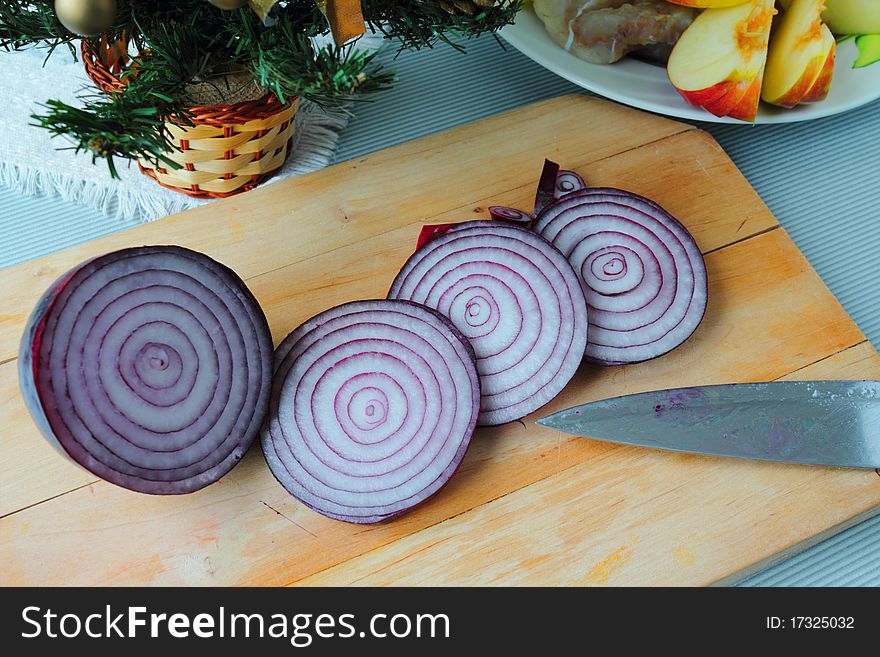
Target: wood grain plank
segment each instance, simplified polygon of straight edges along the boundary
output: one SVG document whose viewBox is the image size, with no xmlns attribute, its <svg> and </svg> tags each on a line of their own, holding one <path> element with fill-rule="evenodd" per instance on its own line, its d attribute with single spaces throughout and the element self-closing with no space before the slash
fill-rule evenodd
<svg viewBox="0 0 880 657">
<path fill-rule="evenodd" d="M 566 160 L 563 165 L 580 173 L 590 185 L 619 187 L 641 194 L 658 202 L 684 223 L 704 252 L 713 251 L 777 226 L 778 222 L 736 167 L 710 135 L 697 129 L 665 138 L 637 148 L 596 161 Z M 516 188 L 481 200 L 478 205 L 464 205 L 432 216 L 433 221 L 459 221 L 470 218 L 485 218 L 489 205 L 502 205 L 530 211 L 534 203 L 535 175 Z"/>
<path fill-rule="evenodd" d="M 731 569 L 725 581 L 732 581 L 782 552 L 790 554 L 809 543 L 817 533 L 845 525 L 853 516 L 866 517 L 880 509 L 880 482 L 875 472 L 756 462 L 678 454 L 617 445 L 583 463 L 461 515 L 300 581 L 301 585 L 353 584 L 366 585 L 543 585 L 566 584 L 595 585 L 705 585 L 719 580 L 718 561 Z M 785 378 L 877 378 L 880 374 L 880 356 L 864 341 Z M 825 492 L 820 498 L 812 494 L 816 489 Z"/>
<path fill-rule="evenodd" d="M 0 517 L 95 481 L 97 477 L 76 465 L 50 445 L 40 434 L 28 413 L 18 389 L 17 360 L 0 365 L 0 416 L 3 428 L 0 432 L 0 449 L 4 457 L 0 460 Z"/>
<path fill-rule="evenodd" d="M 630 456 L 599 443 L 570 438 L 531 423 L 539 415 L 593 399 L 649 389 L 680 385 L 777 378 L 865 340 L 781 228 L 709 254 L 710 307 L 703 325 L 690 341 L 664 358 L 632 367 L 602 368 L 584 366 L 575 379 L 553 403 L 526 421 L 478 432 L 460 471 L 439 495 L 394 522 L 361 528 L 323 518 L 292 499 L 271 477 L 256 449 L 222 481 L 197 493 L 177 498 L 145 497 L 102 482 L 82 488 L 0 519 L 0 558 L 6 583 L 173 583 L 278 584 L 298 580 L 408 536 L 554 476 L 565 469 L 600 465 L 615 480 L 634 466 Z M 298 321 L 298 314 L 310 314 L 309 295 L 275 298 L 282 286 L 271 277 L 289 272 L 275 272 L 253 282 L 256 294 L 268 307 L 274 325 Z M 813 527 L 838 521 L 821 478 L 814 487 L 805 483 L 793 497 Z M 631 503 L 653 508 L 673 476 L 647 473 Z M 370 295 L 375 276 L 333 282 L 351 299 Z M 739 484 L 729 494 L 736 495 L 751 483 L 764 486 L 765 471 L 758 467 L 753 477 L 747 467 L 730 476 Z M 9 474 L 28 467 L 29 442 L 3 450 L 12 459 Z M 556 498 L 548 497 L 533 497 L 536 506 Z M 638 467 L 651 469 L 653 461 L 638 461 Z M 691 471 L 670 469 L 682 478 Z M 317 281 L 328 272 L 313 271 Z M 716 571 L 726 564 L 717 560 Z"/>
<path fill-rule="evenodd" d="M 694 128 L 670 120 L 583 96 L 569 96 L 547 101 L 340 164 L 333 167 L 268 186 L 64 250 L 54 254 L 4 270 L 0 306 L 0 363 L 15 357 L 24 324 L 38 297 L 56 277 L 91 256 L 132 245 L 173 243 L 205 252 L 236 270 L 245 279 L 428 217 L 450 207 L 450 190 L 455 190 L 455 205 L 478 205 L 481 200 L 534 180 L 545 156 L 564 162 L 589 163 Z M 589 122 L 591 130 L 572 130 L 572 124 Z M 488 145 L 486 134 L 496 136 Z M 508 135 L 529 135 L 511 140 Z"/>
<path fill-rule="evenodd" d="M 880 370 L 880 355 L 867 339 L 860 343 L 803 368 L 780 377 L 779 380 L 844 379 L 854 379 L 853 373 L 876 369 Z"/>
</svg>

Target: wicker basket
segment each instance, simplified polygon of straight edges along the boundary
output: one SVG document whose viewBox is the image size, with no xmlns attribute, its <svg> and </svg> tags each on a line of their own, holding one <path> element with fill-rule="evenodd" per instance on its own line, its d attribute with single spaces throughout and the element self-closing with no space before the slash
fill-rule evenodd
<svg viewBox="0 0 880 657">
<path fill-rule="evenodd" d="M 222 105 L 207 105 L 190 108 L 194 125 L 183 125 L 170 120 L 166 124 L 175 144 L 174 150 L 166 154 L 172 160 L 180 164 L 180 169 L 153 168 L 151 163 L 139 161 L 141 171 L 166 187 L 199 198 L 213 198 L 230 196 L 253 188 L 271 177 L 280 169 L 290 152 L 295 125 L 293 119 L 299 103 L 297 99 L 284 104 L 272 93 L 258 99 Z M 126 83 L 118 77 L 130 60 L 127 41 L 112 42 L 105 39 L 98 41 L 83 41 L 81 50 L 87 74 L 101 90 L 110 93 L 121 91 Z"/>
</svg>

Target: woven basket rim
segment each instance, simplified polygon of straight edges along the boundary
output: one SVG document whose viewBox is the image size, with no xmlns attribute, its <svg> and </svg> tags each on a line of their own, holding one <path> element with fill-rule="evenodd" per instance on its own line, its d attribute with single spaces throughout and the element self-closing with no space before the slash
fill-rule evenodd
<svg viewBox="0 0 880 657">
<path fill-rule="evenodd" d="M 190 106 L 186 121 L 175 120 L 174 116 L 164 118 L 170 131 L 184 131 L 176 137 L 175 153 L 197 153 L 185 165 L 185 171 L 216 172 L 213 177 L 180 175 L 175 181 L 175 174 L 138 160 L 139 170 L 162 186 L 196 198 L 223 198 L 252 189 L 277 173 L 289 155 L 293 144 L 293 120 L 299 106 L 299 98 L 295 97 L 283 102 L 273 93 L 269 92 L 261 97 L 232 103 Z M 87 74 L 102 91 L 109 94 L 121 92 L 127 83 L 119 74 L 133 60 L 129 51 L 130 37 L 113 41 L 103 38 L 82 41 L 80 49 Z M 224 171 L 213 165 L 199 169 L 199 162 L 208 163 L 233 160 L 241 159 L 241 168 Z M 265 151 L 262 144 L 245 146 L 234 136 L 239 132 L 253 136 L 246 141 L 272 139 Z M 214 152 L 212 146 L 223 147 L 223 156 L 203 158 L 199 153 Z M 254 165 L 265 159 L 266 165 Z"/>
<path fill-rule="evenodd" d="M 192 124 L 203 125 L 241 124 L 257 118 L 263 118 L 292 105 L 297 101 L 296 97 L 283 101 L 274 93 L 270 91 L 260 98 L 235 102 L 204 105 L 195 105 L 188 107 Z M 99 40 L 91 39 L 82 39 L 80 49 L 87 75 L 105 93 L 115 93 L 121 91 L 127 83 L 112 69 L 117 65 L 121 67 L 127 65 L 131 58 L 128 53 L 128 45 L 132 42 L 131 38 L 122 39 L 111 45 L 105 36 Z M 115 49 L 125 55 L 116 56 Z M 115 57 L 112 62 L 106 61 L 111 57 Z M 173 121 L 173 117 L 168 118 Z"/>
</svg>

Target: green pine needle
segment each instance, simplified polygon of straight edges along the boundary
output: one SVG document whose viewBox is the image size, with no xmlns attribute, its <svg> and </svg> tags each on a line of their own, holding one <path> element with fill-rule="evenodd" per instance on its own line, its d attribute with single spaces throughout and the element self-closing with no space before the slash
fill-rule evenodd
<svg viewBox="0 0 880 657">
<path fill-rule="evenodd" d="M 141 158 L 154 164 L 178 168 L 177 164 L 164 155 L 172 146 L 164 121 L 167 109 L 163 103 L 141 105 L 124 94 L 117 94 L 112 96 L 100 95 L 85 98 L 87 109 L 75 107 L 58 100 L 49 100 L 43 106 L 45 113 L 32 116 L 36 125 L 47 129 L 53 137 L 63 136 L 72 141 L 72 147 L 78 152 L 90 152 L 93 163 L 99 158 L 105 159 L 113 177 L 118 177 L 114 157 Z"/>
</svg>

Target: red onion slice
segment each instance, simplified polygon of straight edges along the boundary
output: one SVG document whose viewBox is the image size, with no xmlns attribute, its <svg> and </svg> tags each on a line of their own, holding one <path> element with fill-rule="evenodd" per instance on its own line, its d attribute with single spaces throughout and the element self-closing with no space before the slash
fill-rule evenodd
<svg viewBox="0 0 880 657">
<path fill-rule="evenodd" d="M 685 227 L 656 203 L 633 193 L 609 188 L 591 188 L 565 195 L 549 206 L 537 218 L 533 229 L 556 245 L 568 258 L 580 277 L 590 313 L 590 334 L 585 353 L 589 359 L 606 365 L 640 362 L 665 354 L 686 340 L 701 322 L 707 304 L 707 278 L 705 264 L 696 243 Z"/>
<path fill-rule="evenodd" d="M 450 322 L 431 309 L 403 301 L 373 300 L 352 302 L 323 312 L 295 329 L 277 348 L 270 416 L 262 435 L 262 446 L 269 467 L 280 483 L 304 504 L 329 517 L 353 523 L 373 523 L 397 515 L 429 498 L 449 480 L 465 455 L 478 416 L 479 386 L 472 348 Z"/>
<path fill-rule="evenodd" d="M 257 435 L 269 403 L 272 344 L 264 313 L 237 274 L 203 254 L 170 245 L 125 249 L 96 258 L 65 274 L 44 294 L 31 317 L 22 342 L 19 365 L 20 382 L 28 408 L 48 440 L 77 463 L 107 481 L 137 491 L 156 494 L 190 493 L 217 480 L 237 463 Z"/>
<path fill-rule="evenodd" d="M 442 312 L 469 339 L 476 353 L 482 391 L 480 425 L 495 425 L 521 418 L 552 400 L 572 377 L 582 357 L 587 337 L 587 312 L 577 276 L 562 254 L 546 241 L 529 230 L 503 222 L 474 221 L 459 224 L 426 244 L 411 257 L 395 279 L 388 296 L 423 303 Z"/>
<path fill-rule="evenodd" d="M 488 211 L 492 219 L 498 221 L 502 221 L 525 227 L 528 227 L 534 218 L 526 212 L 511 207 L 503 206 L 489 206 Z"/>
<path fill-rule="evenodd" d="M 578 191 L 583 190 L 587 188 L 586 182 L 580 175 L 573 171 L 565 170 L 558 170 L 556 177 L 555 190 L 554 195 L 556 199 L 568 194 Z"/>
</svg>

